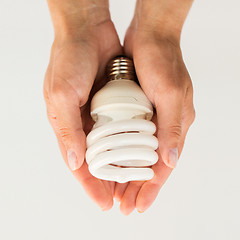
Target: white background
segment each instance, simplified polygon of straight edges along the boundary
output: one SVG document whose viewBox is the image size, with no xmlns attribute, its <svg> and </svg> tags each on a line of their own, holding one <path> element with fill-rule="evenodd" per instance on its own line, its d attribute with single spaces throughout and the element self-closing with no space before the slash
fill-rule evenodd
<svg viewBox="0 0 240 240">
<path fill-rule="evenodd" d="M 46 2 L 42 0 L 30 0 L 16 1 L 1 0 L 0 5 L 0 162 L 0 239 L 9 240 L 78 239 L 112 239 L 116 240 L 125 239 L 203 240 L 201 239 L 240 240 L 240 207 L 240 170 L 239 141 L 240 129 L 240 72 L 240 28 L 239 1 L 235 0 L 207 0 L 195 1 L 184 27 L 181 44 L 185 61 L 193 81 L 195 93 L 196 120 L 188 135 L 183 153 L 178 166 L 164 186 L 152 207 L 144 214 L 134 213 L 127 217 L 121 215 L 117 202 L 111 211 L 103 213 L 87 196 L 80 185 L 70 173 L 62 160 L 54 134 L 47 120 L 42 91 L 44 73 L 48 63 L 49 53 L 53 37 L 53 31 Z M 133 13 L 135 0 L 110 0 L 112 16 L 122 40 Z"/>
</svg>

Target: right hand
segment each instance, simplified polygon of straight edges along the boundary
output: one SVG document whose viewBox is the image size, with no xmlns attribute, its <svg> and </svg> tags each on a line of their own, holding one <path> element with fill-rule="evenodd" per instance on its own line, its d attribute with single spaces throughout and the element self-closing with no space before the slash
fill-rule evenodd
<svg viewBox="0 0 240 240">
<path fill-rule="evenodd" d="M 44 96 L 47 107 L 47 115 L 50 122 L 56 135 L 62 155 L 66 163 L 74 175 L 82 185 L 88 194 L 103 210 L 107 210 L 111 208 L 113 204 L 113 196 L 115 183 L 97 179 L 90 174 L 86 162 L 84 161 L 86 148 L 86 135 L 92 128 L 93 122 L 90 116 L 90 103 L 89 94 L 92 95 L 105 84 L 104 79 L 104 75 L 105 67 L 108 61 L 117 55 L 122 54 L 122 48 L 114 26 L 111 20 L 108 19 L 97 24 L 81 27 L 76 34 L 70 34 L 64 37 L 57 35 L 52 47 L 49 65 L 45 76 L 44 85 Z"/>
</svg>

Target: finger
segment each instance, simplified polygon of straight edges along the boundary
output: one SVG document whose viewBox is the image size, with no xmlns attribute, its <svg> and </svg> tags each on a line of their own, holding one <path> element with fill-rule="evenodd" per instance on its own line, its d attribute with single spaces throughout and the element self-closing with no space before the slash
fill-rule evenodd
<svg viewBox="0 0 240 240">
<path fill-rule="evenodd" d="M 136 205 L 136 199 L 139 191 L 144 182 L 142 181 L 133 181 L 131 182 L 130 182 L 126 189 L 126 190 L 121 200 L 120 208 L 121 212 L 125 215 L 128 215 L 135 209 Z"/>
<path fill-rule="evenodd" d="M 112 192 L 107 189 L 106 188 L 102 181 L 94 177 L 89 173 L 87 165 L 85 161 L 82 166 L 77 170 L 72 172 L 73 174 L 76 178 L 81 184 L 86 192 L 93 201 L 98 205 L 99 205 L 102 210 L 109 210 L 113 205 L 113 198 L 111 193 Z M 65 161 L 67 161 L 67 153 L 64 145 L 59 135 L 57 135 L 56 134 L 60 150 Z"/>
<path fill-rule="evenodd" d="M 163 94 L 157 99 L 156 104 L 158 132 L 157 134 L 159 142 L 159 149 L 163 162 L 169 167 L 173 168 L 176 166 L 179 156 L 178 149 L 182 134 L 182 116 L 184 101 L 184 95 L 179 91 L 167 92 Z"/>
<path fill-rule="evenodd" d="M 137 211 L 141 213 L 147 210 L 152 204 L 156 198 L 161 188 L 171 173 L 172 169 L 165 165 L 165 163 L 161 160 L 160 160 L 151 168 L 153 169 L 155 173 L 154 178 L 150 180 L 145 182 L 139 191 L 139 192 L 136 199 L 136 205 Z"/>
<path fill-rule="evenodd" d="M 86 162 L 84 162 L 80 168 L 73 172 L 74 176 L 76 177 L 83 187 L 86 192 L 95 203 L 98 204 L 103 211 L 110 210 L 113 205 L 113 200 L 112 193 L 109 188 L 106 188 L 106 187 L 102 180 L 96 178 L 91 175 L 88 169 Z"/>
<path fill-rule="evenodd" d="M 112 197 L 114 198 L 115 184 L 117 183 L 113 181 L 109 181 L 110 189 L 111 189 Z"/>
<path fill-rule="evenodd" d="M 69 166 L 73 171 L 77 169 L 83 164 L 86 147 L 86 137 L 82 127 L 82 123 L 80 109 L 81 104 L 85 104 L 81 102 L 73 89 L 69 88 L 64 89 L 60 88 L 61 89 L 54 90 L 51 95 L 51 104 L 52 104 L 51 108 L 53 109 L 56 119 L 54 130 L 60 137 L 66 149 L 67 153 L 67 162 Z"/>
<path fill-rule="evenodd" d="M 126 183 L 117 183 L 115 184 L 114 197 L 118 202 L 120 202 L 129 183 L 128 182 Z"/>
<path fill-rule="evenodd" d="M 113 199 L 114 194 L 115 181 L 114 183 L 114 181 L 110 181 L 102 180 L 102 181 L 104 185 L 108 192 L 109 191 L 111 194 Z"/>
</svg>

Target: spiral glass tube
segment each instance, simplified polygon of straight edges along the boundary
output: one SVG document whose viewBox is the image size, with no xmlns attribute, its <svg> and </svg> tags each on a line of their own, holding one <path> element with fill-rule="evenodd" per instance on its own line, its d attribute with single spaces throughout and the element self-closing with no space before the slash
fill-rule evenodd
<svg viewBox="0 0 240 240">
<path fill-rule="evenodd" d="M 152 104 L 148 99 L 137 83 L 135 82 L 136 78 L 134 67 L 132 60 L 123 56 L 114 58 L 109 63 L 106 70 L 108 81 L 104 87 L 94 95 L 91 104 L 91 115 L 95 123 L 92 130 L 87 137 L 87 145 L 86 160 L 89 166 L 89 170 L 92 175 L 98 178 L 106 180 L 119 182 L 121 183 L 131 181 L 148 180 L 155 176 L 151 166 L 157 162 L 158 156 L 155 151 L 158 146 L 157 138 L 153 135 L 156 130 L 154 123 L 150 121 L 153 114 Z"/>
</svg>

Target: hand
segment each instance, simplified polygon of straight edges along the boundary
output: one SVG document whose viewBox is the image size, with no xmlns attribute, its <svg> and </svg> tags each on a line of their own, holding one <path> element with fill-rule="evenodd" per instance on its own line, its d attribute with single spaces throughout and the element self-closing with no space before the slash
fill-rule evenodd
<svg viewBox="0 0 240 240">
<path fill-rule="evenodd" d="M 159 160 L 152 168 L 155 173 L 154 179 L 144 182 L 132 182 L 124 184 L 115 184 L 115 196 L 121 203 L 120 207 L 122 212 L 127 215 L 131 213 L 136 207 L 139 212 L 144 212 L 154 201 L 160 189 L 167 179 L 177 162 L 182 150 L 187 132 L 194 119 L 195 115 L 193 104 L 193 89 L 190 77 L 183 61 L 178 38 L 170 38 L 150 29 L 142 28 L 138 25 L 133 21 L 127 32 L 125 39 L 124 48 L 126 55 L 133 58 L 138 79 L 143 90 L 156 109 L 153 119 L 157 127 L 157 135 L 159 142 L 159 147 L 157 151 L 159 156 Z"/>
<path fill-rule="evenodd" d="M 56 135 L 62 155 L 66 163 L 74 175 L 82 185 L 91 198 L 104 210 L 111 208 L 113 203 L 114 182 L 108 182 L 97 179 L 90 174 L 86 162 L 84 161 L 86 146 L 86 135 L 92 128 L 93 122 L 89 114 L 90 110 L 89 103 L 89 94 L 92 96 L 95 92 L 105 84 L 102 80 L 107 62 L 115 56 L 122 53 L 122 49 L 113 24 L 108 16 L 99 22 L 94 21 L 94 25 L 89 19 L 83 23 L 79 24 L 80 28 L 73 29 L 75 25 L 71 23 L 71 28 L 66 28 L 64 33 L 55 29 L 56 33 L 55 40 L 52 47 L 49 65 L 46 74 L 44 84 L 44 95 L 47 107 L 47 115 Z"/>
</svg>

